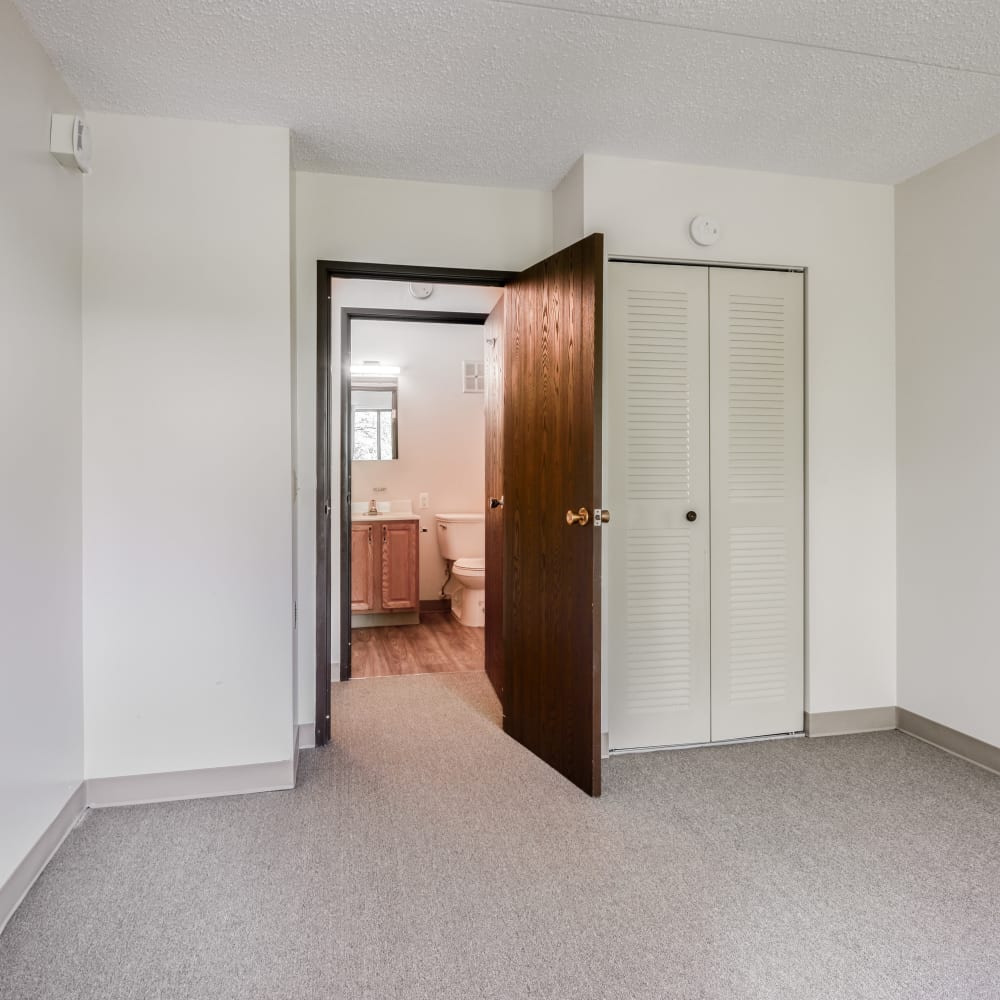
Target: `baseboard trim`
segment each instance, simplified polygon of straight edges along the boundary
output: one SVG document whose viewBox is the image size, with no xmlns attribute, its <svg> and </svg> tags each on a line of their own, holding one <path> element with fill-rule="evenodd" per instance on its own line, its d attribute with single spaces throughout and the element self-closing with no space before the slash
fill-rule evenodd
<svg viewBox="0 0 1000 1000">
<path fill-rule="evenodd" d="M 315 724 L 311 722 L 307 723 L 298 724 L 298 750 L 315 748 Z"/>
<path fill-rule="evenodd" d="M 805 732 L 808 737 L 821 737 L 893 730 L 897 728 L 897 710 L 895 706 L 879 707 L 819 713 L 805 713 Z"/>
<path fill-rule="evenodd" d="M 2 931 L 38 878 L 87 809 L 86 784 L 82 781 L 56 816 L 7 880 L 0 887 L 0 933 Z"/>
<path fill-rule="evenodd" d="M 1000 747 L 986 742 L 907 710 L 899 708 L 897 728 L 903 732 L 962 759 L 994 773 L 1000 774 Z"/>
<path fill-rule="evenodd" d="M 420 613 L 446 613 L 451 611 L 451 601 L 448 599 L 429 599 L 420 601 L 419 608 Z"/>
<path fill-rule="evenodd" d="M 87 779 L 87 804 L 95 808 L 233 795 L 292 789 L 295 785 L 295 759 L 290 760 L 192 770 Z"/>
<path fill-rule="evenodd" d="M 351 622 L 351 629 L 363 628 L 392 627 L 404 625 L 420 625 L 420 611 L 400 611 L 396 612 L 361 613 L 352 615 Z"/>
</svg>

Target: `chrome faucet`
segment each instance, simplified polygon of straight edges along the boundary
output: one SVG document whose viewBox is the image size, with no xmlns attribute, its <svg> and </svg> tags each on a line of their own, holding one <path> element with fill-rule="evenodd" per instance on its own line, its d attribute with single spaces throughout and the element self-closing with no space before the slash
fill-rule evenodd
<svg viewBox="0 0 1000 1000">
<path fill-rule="evenodd" d="M 379 513 L 376 500 L 373 498 L 369 500 L 368 511 L 368 515 L 376 515 Z"/>
</svg>

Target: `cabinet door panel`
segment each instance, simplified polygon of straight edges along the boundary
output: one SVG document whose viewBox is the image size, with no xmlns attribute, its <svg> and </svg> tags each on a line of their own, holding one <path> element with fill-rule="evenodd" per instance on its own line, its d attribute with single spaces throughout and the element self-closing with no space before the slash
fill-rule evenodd
<svg viewBox="0 0 1000 1000">
<path fill-rule="evenodd" d="M 374 540 L 374 525 L 352 525 L 351 572 L 351 612 L 370 611 L 374 609 L 376 593 L 375 579 Z"/>
<path fill-rule="evenodd" d="M 383 610 L 417 610 L 419 606 L 418 538 L 416 522 L 397 522 L 382 524 L 382 568 L 381 605 Z"/>
<path fill-rule="evenodd" d="M 712 411 L 711 416 L 712 739 L 723 740 L 797 731 L 803 727 L 803 280 L 801 274 L 713 268 L 710 273 Z"/>
<path fill-rule="evenodd" d="M 710 736 L 708 372 L 709 356 L 708 276 L 703 268 L 612 262 L 608 267 L 609 322 L 605 342 L 605 397 L 608 409 L 608 502 L 615 519 L 601 532 L 608 550 L 609 743 L 612 750 L 709 741 Z"/>
</svg>

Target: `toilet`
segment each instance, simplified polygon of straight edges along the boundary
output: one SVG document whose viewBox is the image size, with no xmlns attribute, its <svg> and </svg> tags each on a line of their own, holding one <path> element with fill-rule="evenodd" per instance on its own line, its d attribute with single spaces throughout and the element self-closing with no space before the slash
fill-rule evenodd
<svg viewBox="0 0 1000 1000">
<path fill-rule="evenodd" d="M 437 527 L 436 532 L 439 549 L 443 558 L 451 562 L 452 578 L 458 586 L 451 596 L 451 607 L 453 616 L 464 625 L 474 627 L 483 627 L 485 623 L 485 516 L 480 513 L 438 513 L 436 517 Z"/>
</svg>

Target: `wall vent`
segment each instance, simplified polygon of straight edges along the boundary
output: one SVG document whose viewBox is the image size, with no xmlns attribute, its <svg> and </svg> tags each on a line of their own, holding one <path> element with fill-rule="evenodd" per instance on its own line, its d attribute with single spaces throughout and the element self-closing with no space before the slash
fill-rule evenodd
<svg viewBox="0 0 1000 1000">
<path fill-rule="evenodd" d="M 484 393 L 485 389 L 485 363 L 481 361 L 463 361 L 463 393 Z"/>
</svg>

